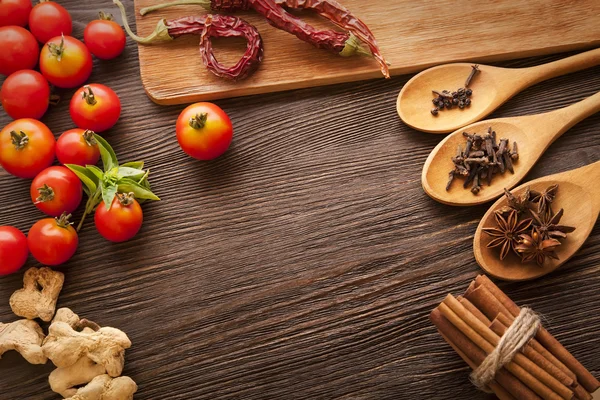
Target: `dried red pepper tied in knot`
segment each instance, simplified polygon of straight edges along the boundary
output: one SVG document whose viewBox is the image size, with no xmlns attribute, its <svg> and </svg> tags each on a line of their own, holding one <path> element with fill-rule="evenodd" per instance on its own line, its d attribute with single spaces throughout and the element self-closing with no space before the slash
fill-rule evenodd
<svg viewBox="0 0 600 400">
<path fill-rule="evenodd" d="M 270 25 L 294 35 L 300 39 L 315 46 L 343 56 L 362 55 L 371 56 L 376 59 L 384 76 L 389 79 L 389 71 L 388 64 L 381 53 L 375 37 L 366 24 L 335 0 L 176 0 L 172 2 L 144 8 L 140 11 L 141 15 L 163 8 L 180 5 L 197 4 L 221 12 L 232 12 L 252 9 L 264 16 Z M 287 11 L 284 7 L 313 10 L 326 19 L 348 32 L 340 32 L 332 30 L 318 30 Z M 362 47 L 361 43 L 368 45 L 368 50 Z"/>
<path fill-rule="evenodd" d="M 232 16 L 216 15 L 210 14 L 198 17 L 187 17 L 171 20 L 160 19 L 154 32 L 145 38 L 138 36 L 132 32 L 127 22 L 126 14 L 122 3 L 118 0 L 113 1 L 120 8 L 125 29 L 131 38 L 139 43 L 150 44 L 159 41 L 169 41 L 186 34 L 200 34 L 200 51 L 204 64 L 211 72 L 220 77 L 236 80 L 244 79 L 253 73 L 263 60 L 263 42 L 258 30 L 252 25 L 240 18 Z M 211 37 L 245 37 L 247 41 L 247 48 L 241 59 L 232 67 L 226 67 L 217 61 L 212 48 Z"/>
</svg>

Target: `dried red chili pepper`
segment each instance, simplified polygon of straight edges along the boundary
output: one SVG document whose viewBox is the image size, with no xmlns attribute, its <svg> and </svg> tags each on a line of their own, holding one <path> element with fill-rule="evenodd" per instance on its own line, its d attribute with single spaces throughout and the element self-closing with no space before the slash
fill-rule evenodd
<svg viewBox="0 0 600 400">
<path fill-rule="evenodd" d="M 211 72 L 220 77 L 236 80 L 244 79 L 257 69 L 263 58 L 263 44 L 261 36 L 255 27 L 242 19 L 237 17 L 220 15 L 208 15 L 197 17 L 187 17 L 171 20 L 160 19 L 154 32 L 145 38 L 138 36 L 132 32 L 128 24 L 124 7 L 119 0 L 112 0 L 120 9 L 125 29 L 131 38 L 139 43 L 148 44 L 158 41 L 169 41 L 186 34 L 200 34 L 200 51 L 204 64 Z M 210 37 L 245 37 L 247 41 L 247 48 L 241 59 L 232 67 L 228 68 L 219 63 L 214 55 Z"/>
<path fill-rule="evenodd" d="M 356 54 L 366 55 L 375 57 L 384 76 L 389 79 L 389 68 L 377 45 L 376 39 L 366 24 L 351 14 L 345 7 L 333 0 L 175 0 L 174 2 L 162 4 L 145 8 L 139 11 L 142 15 L 155 10 L 172 6 L 195 4 L 210 8 L 214 11 L 233 12 L 243 10 L 253 9 L 265 17 L 271 25 L 294 35 L 300 39 L 312 44 L 316 47 L 326 49 L 342 56 L 350 56 Z M 294 8 L 309 9 L 313 10 L 336 25 L 349 32 L 339 32 L 332 30 L 318 30 L 285 10 L 283 6 Z M 362 41 L 368 45 L 370 51 L 363 49 L 360 43 Z"/>
</svg>

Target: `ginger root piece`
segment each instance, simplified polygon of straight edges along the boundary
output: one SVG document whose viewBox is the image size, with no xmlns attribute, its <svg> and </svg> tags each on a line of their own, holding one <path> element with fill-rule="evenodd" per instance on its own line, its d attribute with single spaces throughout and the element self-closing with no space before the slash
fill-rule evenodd
<svg viewBox="0 0 600 400">
<path fill-rule="evenodd" d="M 13 350 L 19 352 L 30 364 L 46 364 L 47 358 L 43 353 L 41 346 L 44 339 L 44 334 L 42 328 L 35 321 L 25 319 L 6 324 L 0 323 L 0 358 L 6 351 Z"/>
<path fill-rule="evenodd" d="M 104 366 L 96 363 L 87 357 L 81 357 L 76 363 L 69 367 L 55 369 L 49 376 L 49 382 L 51 390 L 67 398 L 75 395 L 77 391 L 76 387 L 90 382 L 96 377 L 106 373 Z M 90 328 L 84 328 L 88 329 L 93 332 Z"/>
<path fill-rule="evenodd" d="M 24 275 L 24 287 L 14 292 L 10 299 L 10 306 L 12 310 L 16 315 L 29 319 L 39 318 L 47 322 L 51 320 L 54 315 L 57 301 L 64 282 L 64 274 L 58 271 L 54 271 L 47 267 L 41 268 L 29 268 Z"/>
<path fill-rule="evenodd" d="M 70 325 L 74 330 L 86 332 L 86 330 L 90 330 L 87 332 L 98 331 L 100 328 L 100 326 L 94 322 L 86 319 L 80 319 L 78 315 L 68 308 L 62 308 L 57 311 L 55 316 L 52 322 L 64 322 Z"/>
<path fill-rule="evenodd" d="M 88 385 L 77 390 L 76 394 L 64 400 L 132 400 L 134 394 L 137 390 L 137 385 L 131 378 L 124 376 L 125 377 L 112 378 L 108 375 L 100 375 L 92 380 Z"/>
<path fill-rule="evenodd" d="M 62 368 L 70 367 L 82 357 L 86 356 L 106 369 L 107 374 L 113 377 L 118 377 L 122 372 L 124 364 L 124 357 L 125 349 L 131 347 L 131 342 L 125 333 L 117 329 L 109 327 L 103 327 L 95 331 L 89 327 L 84 327 L 82 332 L 78 332 L 72 325 L 82 325 L 83 320 L 76 322 L 76 315 L 61 310 L 59 317 L 49 326 L 49 333 L 44 342 L 42 348 L 44 353 L 57 367 Z M 62 318 L 70 318 L 71 324 L 63 321 Z"/>
</svg>

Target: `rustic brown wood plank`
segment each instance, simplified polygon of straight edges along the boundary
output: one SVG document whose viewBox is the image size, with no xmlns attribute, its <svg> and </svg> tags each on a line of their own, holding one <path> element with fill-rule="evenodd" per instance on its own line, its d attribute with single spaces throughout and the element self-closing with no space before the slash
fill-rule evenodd
<svg viewBox="0 0 600 400">
<path fill-rule="evenodd" d="M 479 271 L 471 250 L 474 229 L 487 207 L 454 208 L 433 202 L 420 188 L 420 168 L 440 136 L 422 134 L 403 126 L 395 111 L 395 98 L 408 76 L 217 102 L 231 115 L 236 130 L 233 146 L 223 158 L 205 164 L 185 157 L 176 144 L 173 124 L 182 107 L 159 107 L 145 96 L 139 78 L 136 46 L 129 42 L 125 54 L 113 62 L 96 62 L 92 81 L 108 84 L 120 94 L 124 107 L 123 119 L 106 136 L 122 160 L 144 159 L 152 170 L 152 183 L 163 202 L 144 205 L 145 223 L 140 235 L 129 243 L 114 245 L 101 240 L 90 221 L 83 230 L 79 252 L 64 268 L 67 282 L 58 303 L 100 323 L 124 329 L 135 344 L 127 354 L 126 371 L 140 386 L 136 399 L 425 399 L 485 399 L 469 384 L 466 366 L 443 341 L 428 320 L 428 312 L 449 292 L 460 293 Z M 600 229 L 597 225 L 583 250 L 561 270 L 534 282 L 500 285 L 518 304 L 529 304 L 546 317 L 546 325 L 597 377 L 600 373 Z M 536 86 L 515 97 L 492 116 L 497 117 L 546 111 L 570 104 L 600 90 L 600 71 L 598 67 Z M 600 160 L 600 114 L 575 126 L 552 146 L 527 178 L 535 178 Z M 32 366 L 12 351 L 0 359 L 0 400 L 59 398 L 51 393 L 46 380 L 52 365 Z M 0 172 L 0 224 L 12 224 L 25 231 L 42 215 L 27 201 L 29 183 Z M 108 0 L 93 5 L 64 0 L 75 21 L 75 35 L 81 38 L 84 22 L 94 18 L 97 8 L 112 9 Z M 9 295 L 21 285 L 22 273 L 0 279 L 0 321 L 15 320 L 8 305 Z M 65 91 L 64 101 L 43 119 L 57 135 L 72 126 L 68 116 L 68 99 L 73 91 Z M 530 66 L 560 57 L 550 56 L 502 63 L 506 66 Z M 0 112 L 0 125 L 9 122 L 6 114 Z"/>
</svg>

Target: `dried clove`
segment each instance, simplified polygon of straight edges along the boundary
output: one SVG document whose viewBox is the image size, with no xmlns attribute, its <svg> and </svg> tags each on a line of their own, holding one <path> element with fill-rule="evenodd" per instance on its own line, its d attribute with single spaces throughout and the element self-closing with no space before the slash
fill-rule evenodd
<svg viewBox="0 0 600 400">
<path fill-rule="evenodd" d="M 471 185 L 471 193 L 478 194 L 482 189 L 482 182 L 487 180 L 487 185 L 491 186 L 494 175 L 498 173 L 502 174 L 507 170 L 514 174 L 514 168 L 513 163 L 518 160 L 518 148 L 516 142 L 514 142 L 511 150 L 508 139 L 504 138 L 500 139 L 499 143 L 496 142 L 496 132 L 490 127 L 485 134 L 471 133 L 464 131 L 462 136 L 466 138 L 466 144 L 463 152 L 461 144 L 458 146 L 456 155 L 451 158 L 455 168 L 449 173 L 446 190 L 449 190 L 455 178 L 461 176 L 466 177 L 462 187 L 466 188 Z"/>
<path fill-rule="evenodd" d="M 473 93 L 472 89 L 468 87 L 476 74 L 480 71 L 478 65 L 472 65 L 472 69 L 465 82 L 464 87 L 459 88 L 456 90 L 451 92 L 447 90 L 437 91 L 439 90 L 432 90 L 432 92 L 436 97 L 431 101 L 436 107 L 430 111 L 433 116 L 437 116 L 439 111 L 446 109 L 450 110 L 456 106 L 460 109 L 469 108 L 472 102 L 471 97 Z"/>
</svg>

